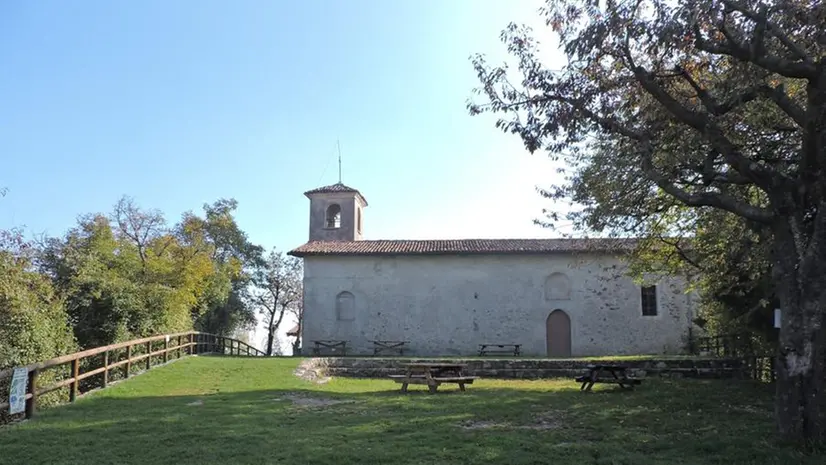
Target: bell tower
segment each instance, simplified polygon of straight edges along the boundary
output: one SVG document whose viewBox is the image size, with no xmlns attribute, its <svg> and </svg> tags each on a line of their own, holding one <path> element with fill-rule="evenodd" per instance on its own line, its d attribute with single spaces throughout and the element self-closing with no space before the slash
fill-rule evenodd
<svg viewBox="0 0 826 465">
<path fill-rule="evenodd" d="M 339 183 L 314 189 L 304 193 L 310 200 L 309 241 L 350 241 L 363 240 L 363 209 L 368 205 L 366 200 L 358 190 Z"/>
</svg>

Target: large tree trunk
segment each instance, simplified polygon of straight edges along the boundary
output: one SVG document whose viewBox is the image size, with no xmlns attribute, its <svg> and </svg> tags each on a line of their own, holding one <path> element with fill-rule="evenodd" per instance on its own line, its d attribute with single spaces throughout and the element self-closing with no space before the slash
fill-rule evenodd
<svg viewBox="0 0 826 465">
<path fill-rule="evenodd" d="M 807 247 L 813 239 L 816 245 L 824 243 L 813 238 L 808 241 L 801 241 L 797 230 L 785 226 L 775 230 L 775 257 L 773 271 L 782 313 L 780 336 L 776 363 L 777 375 L 775 413 L 779 432 L 784 439 L 796 442 L 826 440 L 826 427 L 823 398 L 825 362 L 823 316 L 826 300 L 826 277 L 823 273 L 824 264 L 817 247 Z"/>
<path fill-rule="evenodd" d="M 270 327 L 268 331 L 267 351 L 266 352 L 267 356 L 272 356 L 273 351 L 274 335 L 274 331 L 272 327 Z"/>
<path fill-rule="evenodd" d="M 269 321 L 267 326 L 268 332 L 268 336 L 266 354 L 268 356 L 272 356 L 274 339 L 276 329 L 273 327 L 275 315 L 274 311 L 269 314 Z"/>
</svg>

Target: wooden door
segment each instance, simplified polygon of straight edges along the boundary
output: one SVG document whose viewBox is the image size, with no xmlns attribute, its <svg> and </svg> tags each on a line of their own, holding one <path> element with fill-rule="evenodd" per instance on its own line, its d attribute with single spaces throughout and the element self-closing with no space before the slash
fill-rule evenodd
<svg viewBox="0 0 826 465">
<path fill-rule="evenodd" d="M 571 332 L 570 317 L 563 311 L 558 309 L 551 312 L 546 321 L 547 355 L 550 357 L 571 357 Z"/>
</svg>

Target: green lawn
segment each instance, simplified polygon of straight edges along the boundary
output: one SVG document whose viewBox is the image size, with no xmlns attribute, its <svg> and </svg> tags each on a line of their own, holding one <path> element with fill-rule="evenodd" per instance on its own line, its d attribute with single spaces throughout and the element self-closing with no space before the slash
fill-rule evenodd
<svg viewBox="0 0 826 465">
<path fill-rule="evenodd" d="M 161 367 L 105 390 L 86 396 L 74 404 L 41 411 L 35 420 L 0 429 L 0 464 L 30 465 L 41 464 L 286 464 L 634 464 L 804 464 L 826 463 L 826 455 L 806 455 L 778 445 L 772 441 L 771 392 L 764 386 L 748 382 L 735 382 L 650 379 L 632 392 L 598 385 L 592 393 L 581 393 L 573 380 L 531 381 L 480 380 L 462 394 L 453 386 L 443 386 L 435 396 L 414 385 L 408 395 L 399 393 L 397 384 L 383 380 L 334 379 L 323 385 L 303 381 L 292 375 L 298 359 L 194 357 Z"/>
</svg>

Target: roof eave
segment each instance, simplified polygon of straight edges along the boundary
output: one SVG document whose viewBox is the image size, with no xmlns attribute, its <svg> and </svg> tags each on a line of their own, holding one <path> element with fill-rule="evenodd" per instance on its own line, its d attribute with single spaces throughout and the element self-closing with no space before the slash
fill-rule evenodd
<svg viewBox="0 0 826 465">
<path fill-rule="evenodd" d="M 312 196 L 322 195 L 341 194 L 355 194 L 361 201 L 364 207 L 368 206 L 368 202 L 367 202 L 365 197 L 357 190 L 347 191 L 325 192 L 318 192 L 308 191 L 304 193 L 305 197 L 312 199 Z"/>
<path fill-rule="evenodd" d="M 287 253 L 289 255 L 302 258 L 307 257 L 353 257 L 382 256 L 386 257 L 393 256 L 429 256 L 448 255 L 452 256 L 505 255 L 542 255 L 561 254 L 584 253 L 615 254 L 622 254 L 629 253 L 631 250 L 619 249 L 610 250 L 604 249 L 594 249 L 572 250 L 527 251 L 433 251 L 411 252 L 330 252 L 308 251 L 293 250 Z"/>
</svg>

